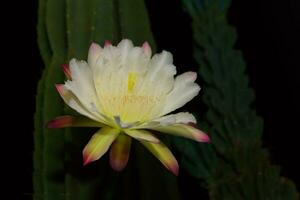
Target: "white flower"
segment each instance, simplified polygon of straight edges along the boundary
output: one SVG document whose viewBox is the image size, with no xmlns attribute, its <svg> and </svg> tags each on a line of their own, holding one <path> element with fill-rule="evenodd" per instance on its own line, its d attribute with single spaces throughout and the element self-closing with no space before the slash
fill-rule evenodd
<svg viewBox="0 0 300 200">
<path fill-rule="evenodd" d="M 154 55 L 151 59 L 151 49 L 146 41 L 142 47 L 134 47 L 130 40 L 124 39 L 116 47 L 107 42 L 103 49 L 94 42 L 90 47 L 87 61 L 70 60 L 69 67 L 64 65 L 64 71 L 69 80 L 64 83 L 55 86 L 66 104 L 85 117 L 62 116 L 49 122 L 47 127 L 56 128 L 75 126 L 102 127 L 99 131 L 95 133 L 83 150 L 84 164 L 97 160 L 111 147 L 110 154 L 110 165 L 117 170 L 121 170 L 126 166 L 128 159 L 132 137 L 139 141 L 170 170 L 175 174 L 178 174 L 178 163 L 168 148 L 153 134 L 150 130 L 181 136 L 201 142 L 209 142 L 209 137 L 201 131 L 187 124 L 197 122 L 192 114 L 185 112 L 167 115 L 169 113 L 183 106 L 198 94 L 200 90 L 199 85 L 194 82 L 197 76 L 196 72 L 186 72 L 174 78 L 177 69 L 173 64 L 172 54 L 166 51 Z"/>
</svg>

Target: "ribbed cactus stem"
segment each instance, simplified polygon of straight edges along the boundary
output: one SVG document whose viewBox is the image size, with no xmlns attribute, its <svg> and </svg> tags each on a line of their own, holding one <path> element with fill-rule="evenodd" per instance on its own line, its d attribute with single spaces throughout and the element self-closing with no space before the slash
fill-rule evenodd
<svg viewBox="0 0 300 200">
<path fill-rule="evenodd" d="M 231 0 L 183 0 L 188 12 L 192 19 L 192 26 L 194 38 L 194 56 L 199 65 L 199 69 L 201 76 L 204 81 L 203 102 L 208 106 L 208 111 L 204 119 L 207 130 L 211 135 L 212 141 L 212 146 L 206 146 L 194 145 L 191 143 L 178 143 L 181 149 L 186 150 L 183 159 L 183 164 L 192 175 L 205 180 L 208 188 L 211 199 L 226 199 L 230 200 L 251 199 L 263 200 L 268 199 L 287 199 L 291 200 L 298 199 L 296 189 L 292 182 L 284 178 L 280 177 L 280 172 L 279 168 L 270 164 L 268 158 L 268 153 L 261 145 L 261 137 L 263 130 L 263 124 L 262 120 L 251 106 L 254 99 L 254 94 L 251 88 L 249 88 L 249 80 L 245 73 L 246 65 L 240 51 L 235 49 L 236 35 L 235 31 L 227 22 L 227 11 L 230 5 Z"/>
</svg>

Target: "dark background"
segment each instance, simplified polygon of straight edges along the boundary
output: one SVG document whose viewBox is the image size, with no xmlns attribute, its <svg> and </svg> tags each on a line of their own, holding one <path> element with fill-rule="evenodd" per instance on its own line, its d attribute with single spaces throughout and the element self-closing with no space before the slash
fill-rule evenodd
<svg viewBox="0 0 300 200">
<path fill-rule="evenodd" d="M 299 173 L 300 165 L 298 161 L 300 146 L 298 138 L 299 131 L 298 127 L 300 116 L 299 102 L 300 72 L 300 63 L 299 59 L 300 55 L 299 45 L 300 27 L 300 1 L 296 0 L 273 1 L 265 0 L 234 0 L 229 13 L 229 22 L 237 28 L 238 35 L 237 48 L 242 50 L 248 67 L 247 72 L 250 77 L 250 86 L 256 90 L 256 100 L 253 105 L 257 108 L 258 114 L 264 118 L 265 122 L 263 141 L 265 146 L 270 150 L 272 163 L 282 165 L 282 174 L 295 181 L 299 189 L 300 184 Z M 7 26 L 10 34 L 16 44 L 10 45 L 8 52 L 11 56 L 9 64 L 12 70 L 13 79 L 18 81 L 19 95 L 9 89 L 11 93 L 18 97 L 11 103 L 16 103 L 18 114 L 18 124 L 13 123 L 14 132 L 10 133 L 17 145 L 18 156 L 8 156 L 16 161 L 18 170 L 14 173 L 17 177 L 12 184 L 20 186 L 23 197 L 31 194 L 32 190 L 31 181 L 33 144 L 32 140 L 33 124 L 33 115 L 35 108 L 35 95 L 37 82 L 41 75 L 43 64 L 40 58 L 36 41 L 37 1 L 25 1 L 22 6 L 18 2 L 18 6 L 12 5 L 10 15 L 13 19 L 11 23 Z M 176 66 L 191 65 L 195 64 L 192 57 L 192 41 L 189 17 L 182 10 L 179 0 L 170 1 L 147 0 L 153 29 L 159 50 L 166 49 L 173 52 Z"/>
</svg>

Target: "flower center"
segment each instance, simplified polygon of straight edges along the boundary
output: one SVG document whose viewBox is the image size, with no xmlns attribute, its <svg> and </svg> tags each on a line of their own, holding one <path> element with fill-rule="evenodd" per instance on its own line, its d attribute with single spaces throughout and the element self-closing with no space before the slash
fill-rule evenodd
<svg viewBox="0 0 300 200">
<path fill-rule="evenodd" d="M 159 114 L 160 110 L 164 97 L 157 96 L 143 95 L 133 94 L 128 93 L 123 95 L 103 95 L 101 100 L 104 106 L 104 114 L 111 119 L 115 119 L 115 117 L 119 117 L 122 122 L 127 123 L 143 122 L 147 121 L 151 119 Z M 128 85 L 128 91 L 130 91 L 130 87 Z M 134 80 L 133 83 L 134 85 Z"/>
</svg>

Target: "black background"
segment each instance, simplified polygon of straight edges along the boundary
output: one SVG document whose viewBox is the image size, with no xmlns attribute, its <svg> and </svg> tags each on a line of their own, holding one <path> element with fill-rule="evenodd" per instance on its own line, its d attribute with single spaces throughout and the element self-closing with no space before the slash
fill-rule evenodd
<svg viewBox="0 0 300 200">
<path fill-rule="evenodd" d="M 238 35 L 237 48 L 242 50 L 247 64 L 247 72 L 250 77 L 250 86 L 256 90 L 256 100 L 253 105 L 257 108 L 258 114 L 264 118 L 265 124 L 263 140 L 265 146 L 270 150 L 272 163 L 282 165 L 282 174 L 295 181 L 299 189 L 300 184 L 299 173 L 300 165 L 298 161 L 300 146 L 298 138 L 299 131 L 298 127 L 300 116 L 299 102 L 300 72 L 300 60 L 299 40 L 300 32 L 300 1 L 294 0 L 275 1 L 263 0 L 234 0 L 229 13 L 229 22 L 237 28 Z M 40 58 L 36 41 L 37 1 L 23 1 L 7 7 L 9 14 L 5 16 L 10 19 L 5 25 L 12 42 L 5 51 L 9 54 L 5 59 L 9 62 L 2 68 L 9 69 L 12 82 L 17 81 L 17 85 L 8 87 L 9 101 L 9 106 L 17 111 L 9 112 L 8 117 L 13 131 L 3 133 L 12 137 L 17 155 L 7 155 L 13 162 L 4 162 L 8 167 L 17 168 L 13 173 L 17 178 L 10 180 L 13 186 L 20 186 L 23 198 L 32 192 L 31 184 L 33 140 L 32 136 L 33 128 L 33 115 L 35 108 L 35 98 L 36 86 L 42 71 L 43 64 Z M 192 58 L 192 44 L 190 22 L 187 14 L 182 11 L 179 0 L 170 1 L 147 0 L 153 29 L 159 50 L 166 49 L 174 53 L 175 63 L 178 66 L 195 64 Z M 3 139 L 2 142 L 3 146 L 11 144 Z"/>
</svg>

